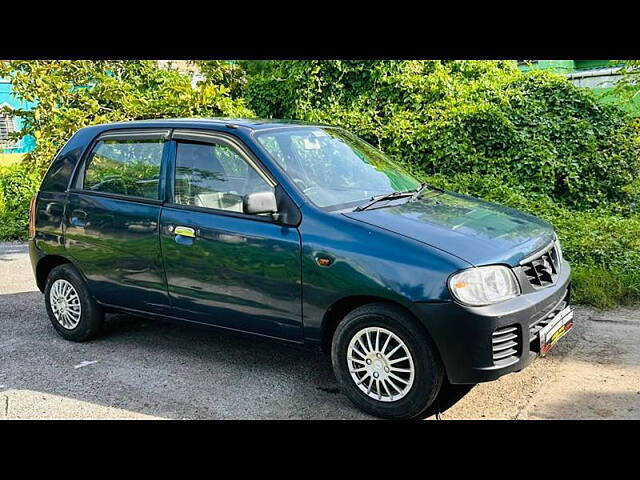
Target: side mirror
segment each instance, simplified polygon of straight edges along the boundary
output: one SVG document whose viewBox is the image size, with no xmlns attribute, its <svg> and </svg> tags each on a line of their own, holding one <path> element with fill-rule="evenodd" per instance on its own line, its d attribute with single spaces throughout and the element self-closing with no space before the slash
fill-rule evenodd
<svg viewBox="0 0 640 480">
<path fill-rule="evenodd" d="M 243 212 L 249 214 L 273 214 L 277 213 L 277 204 L 275 194 L 271 191 L 266 191 L 264 192 L 259 192 L 247 194 L 243 198 Z"/>
</svg>

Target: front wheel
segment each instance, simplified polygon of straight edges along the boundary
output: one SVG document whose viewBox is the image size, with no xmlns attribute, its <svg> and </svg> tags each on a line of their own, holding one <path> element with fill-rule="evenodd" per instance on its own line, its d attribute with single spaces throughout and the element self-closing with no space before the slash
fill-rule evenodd
<svg viewBox="0 0 640 480">
<path fill-rule="evenodd" d="M 337 327 L 332 344 L 332 361 L 335 375 L 343 390 L 353 403 L 366 412 L 379 417 L 396 419 L 417 418 L 432 404 L 439 391 L 443 380 L 443 368 L 433 342 L 412 317 L 398 307 L 381 303 L 362 306 L 349 313 Z"/>
</svg>

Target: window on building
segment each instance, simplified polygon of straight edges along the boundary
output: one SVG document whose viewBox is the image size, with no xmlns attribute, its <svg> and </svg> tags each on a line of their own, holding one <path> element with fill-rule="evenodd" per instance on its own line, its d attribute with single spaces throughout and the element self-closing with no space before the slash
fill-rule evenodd
<svg viewBox="0 0 640 480">
<path fill-rule="evenodd" d="M 16 140 L 10 137 L 10 134 L 16 131 L 16 125 L 15 118 L 11 115 L 6 113 L 0 112 L 0 149 L 5 149 L 16 148 L 17 144 Z"/>
</svg>

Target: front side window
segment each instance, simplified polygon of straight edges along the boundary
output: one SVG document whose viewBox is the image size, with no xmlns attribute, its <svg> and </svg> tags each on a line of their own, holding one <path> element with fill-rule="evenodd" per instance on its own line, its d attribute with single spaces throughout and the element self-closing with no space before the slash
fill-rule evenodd
<svg viewBox="0 0 640 480">
<path fill-rule="evenodd" d="M 225 143 L 203 143 L 177 142 L 175 181 L 175 203 L 180 204 L 243 213 L 243 198 L 246 194 L 273 190 L 260 174 L 233 148 Z"/>
<path fill-rule="evenodd" d="M 296 127 L 296 128 L 264 132 L 255 135 L 259 142 L 316 206 L 334 209 L 346 205 L 361 203 L 372 197 L 396 192 L 414 190 L 420 186 L 420 182 L 409 174 L 378 150 L 355 136 L 341 129 L 318 127 Z"/>
<path fill-rule="evenodd" d="M 159 183 L 164 143 L 163 139 L 150 139 L 146 140 L 101 140 L 92 151 L 85 170 L 83 188 L 90 191 L 116 194 L 157 200 L 159 196 Z"/>
</svg>

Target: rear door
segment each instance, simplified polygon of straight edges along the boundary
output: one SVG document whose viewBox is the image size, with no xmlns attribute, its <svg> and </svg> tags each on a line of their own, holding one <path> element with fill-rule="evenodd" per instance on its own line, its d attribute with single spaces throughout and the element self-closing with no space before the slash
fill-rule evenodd
<svg viewBox="0 0 640 480">
<path fill-rule="evenodd" d="M 65 243 L 68 253 L 75 261 L 89 282 L 90 290 L 99 301 L 107 304 L 160 313 L 170 312 L 159 242 L 159 222 L 164 173 L 163 164 L 169 130 L 131 130 L 104 134 L 95 140 L 89 152 L 77 169 L 74 188 L 70 189 L 65 215 L 66 220 Z"/>
<path fill-rule="evenodd" d="M 296 341 L 302 340 L 301 299 L 300 235 L 296 228 L 279 225 L 269 216 L 251 215 L 243 213 L 242 198 L 248 193 L 273 190 L 274 183 L 246 148 L 228 136 L 175 131 L 168 180 L 167 202 L 162 210 L 160 225 L 161 244 L 169 293 L 176 316 L 200 322 Z"/>
</svg>

